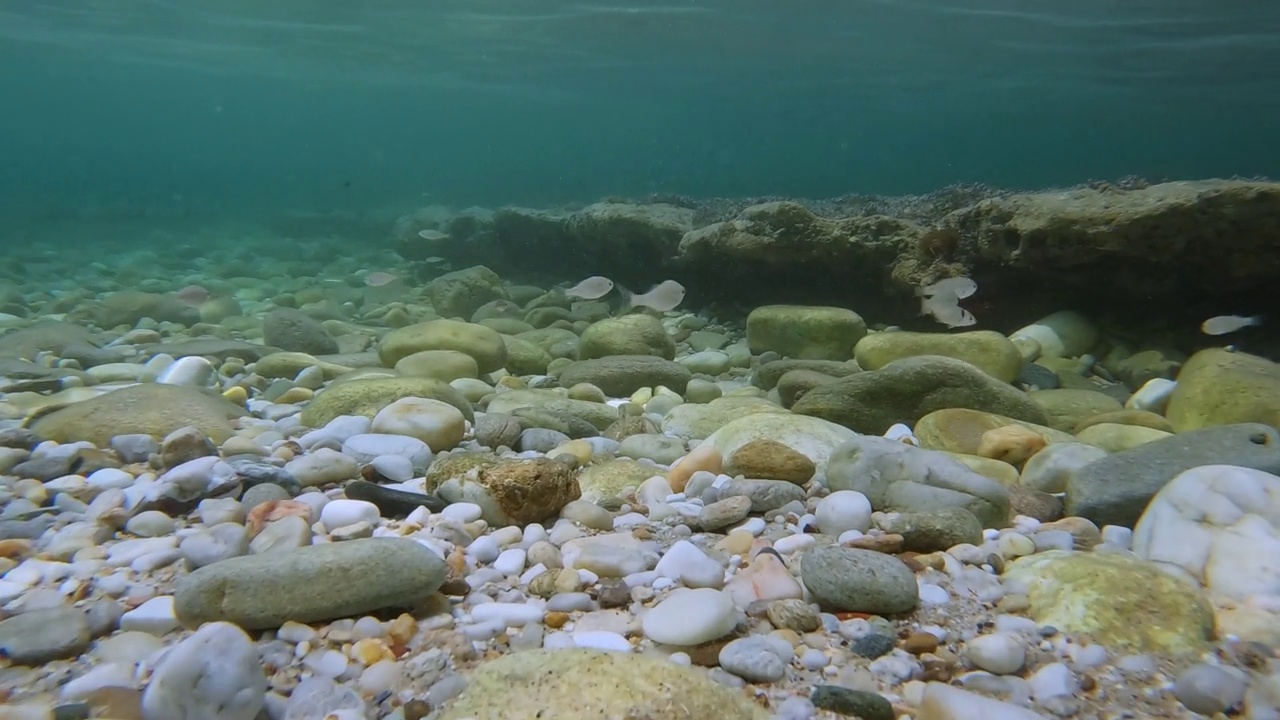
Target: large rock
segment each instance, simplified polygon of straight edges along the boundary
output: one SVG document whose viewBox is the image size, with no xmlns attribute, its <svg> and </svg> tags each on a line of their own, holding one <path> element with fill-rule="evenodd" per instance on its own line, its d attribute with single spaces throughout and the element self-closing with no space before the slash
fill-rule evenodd
<svg viewBox="0 0 1280 720">
<path fill-rule="evenodd" d="M 217 443 L 225 442 L 234 432 L 232 420 L 247 415 L 245 410 L 220 396 L 207 394 L 195 388 L 163 384 L 140 384 L 119 389 L 48 413 L 33 422 L 30 427 L 39 437 L 63 443 L 87 440 L 100 447 L 106 447 L 114 435 L 145 434 L 161 439 L 181 427 L 194 426 Z"/>
<path fill-rule="evenodd" d="M 724 459 L 736 460 L 738 451 L 758 441 L 767 440 L 778 443 L 801 455 L 813 464 L 815 471 L 813 476 L 820 482 L 825 478 L 828 462 L 837 448 L 856 437 L 856 433 L 842 426 L 812 417 L 783 413 L 764 412 L 742 416 L 730 421 L 704 439 L 703 445 L 715 448 Z M 752 475 L 747 477 L 765 477 Z"/>
<path fill-rule="evenodd" d="M 846 426 L 860 433 L 880 435 L 896 422 L 912 423 L 936 409 L 965 408 L 984 411 L 1042 425 L 1048 424 L 1045 412 L 1025 394 L 964 361 L 938 356 L 917 356 L 891 362 L 879 370 L 860 373 L 812 388 L 793 404 L 793 412 L 817 417 Z"/>
<path fill-rule="evenodd" d="M 1205 649 L 1214 632 L 1214 613 L 1203 593 L 1192 584 L 1169 575 L 1150 562 L 1117 553 L 1099 553 L 1053 550 L 1017 559 L 1006 567 L 1004 578 L 1005 586 L 1024 590 L 1030 602 L 1029 614 L 1042 626 L 1049 625 L 1070 633 L 1086 634 L 1113 652 L 1194 655 Z"/>
<path fill-rule="evenodd" d="M 41 666 L 51 661 L 76 657 L 87 649 L 91 640 L 90 627 L 86 614 L 81 610 L 69 607 L 52 607 L 28 611 L 0 621 L 0 656 L 15 664 L 31 666 Z"/>
<path fill-rule="evenodd" d="M 1261 423 L 1280 428 L 1280 364 L 1253 355 L 1216 348 L 1210 348 L 1196 353 L 1183 365 L 1165 414 L 1176 431 L 1181 432 L 1216 425 L 1251 422 Z"/>
<path fill-rule="evenodd" d="M 620 317 L 603 319 L 592 324 L 583 332 L 579 342 L 578 359 L 585 360 L 622 355 L 650 355 L 672 360 L 675 354 L 675 344 L 658 319 L 647 314 L 631 314 Z"/>
<path fill-rule="evenodd" d="M 198 569 L 177 581 L 174 594 L 177 619 L 190 628 L 206 622 L 227 621 L 249 630 L 275 628 L 288 621 L 308 623 L 361 615 L 382 609 L 414 605 L 431 595 L 443 584 L 447 567 L 438 554 L 416 541 L 400 538 L 367 538 L 231 558 Z"/>
<path fill-rule="evenodd" d="M 442 401 L 458 409 L 467 421 L 474 421 L 474 411 L 469 401 L 458 391 L 446 382 L 428 378 L 406 377 L 360 379 L 337 382 L 320 392 L 307 405 L 299 418 L 304 426 L 315 428 L 321 427 L 340 415 L 361 415 L 372 419 L 384 408 L 403 398 L 414 397 Z"/>
<path fill-rule="evenodd" d="M 441 319 L 411 325 L 393 330 L 382 338 L 378 348 L 379 356 L 386 367 L 393 367 L 401 360 L 415 353 L 431 350 L 453 350 L 467 354 L 476 361 L 479 372 L 487 373 L 502 369 L 507 361 L 506 345 L 498 332 L 482 325 L 446 319 Z"/>
<path fill-rule="evenodd" d="M 618 410 L 612 406 L 602 403 L 571 399 L 564 396 L 562 390 L 538 390 L 513 390 L 498 394 L 486 407 L 486 413 L 519 415 L 521 410 L 534 409 L 557 415 L 564 414 L 583 420 L 599 430 L 604 430 L 618 420 Z"/>
<path fill-rule="evenodd" d="M 868 335 L 858 342 L 853 353 L 858 365 L 865 370 L 877 370 L 896 360 L 921 355 L 945 356 L 968 362 L 1005 383 L 1012 383 L 1018 376 L 1024 361 L 1016 346 L 1000 333 L 988 330 L 953 333 L 884 332 Z"/>
<path fill-rule="evenodd" d="M 433 280 L 428 289 L 430 299 L 435 310 L 442 316 L 448 318 L 470 318 L 482 306 L 492 301 L 510 299 L 500 277 L 494 271 L 482 265 L 478 265 L 442 275 Z"/>
<path fill-rule="evenodd" d="M 1099 415 L 1123 411 L 1123 405 L 1118 400 L 1101 392 L 1077 389 L 1060 388 L 1058 389 L 1035 390 L 1029 393 L 1031 399 L 1044 409 L 1049 418 L 1048 425 L 1057 430 L 1071 433 L 1081 422 Z"/>
<path fill-rule="evenodd" d="M 1280 643 L 1280 568 L 1274 560 L 1280 556 L 1280 476 L 1252 469 L 1225 465 L 1207 465 L 1186 470 L 1166 485 L 1151 501 L 1134 530 L 1133 549 L 1138 556 L 1151 561 L 1205 589 L 1217 609 L 1217 631 L 1274 647 Z"/>
<path fill-rule="evenodd" d="M 920 511 L 946 507 L 959 507 L 970 511 L 987 528 L 1005 527 L 1009 518 L 1010 492 L 998 482 L 975 472 L 945 453 L 917 448 L 900 442 L 878 437 L 865 436 L 852 439 L 835 451 L 826 467 L 826 484 L 832 491 L 855 490 L 866 496 L 876 511 Z"/>
<path fill-rule="evenodd" d="M 320 322 L 299 310 L 291 308 L 280 308 L 270 312 L 263 318 L 262 325 L 263 339 L 266 344 L 286 351 L 307 353 L 313 355 L 323 355 L 339 353 L 338 343 L 328 333 Z"/>
<path fill-rule="evenodd" d="M 856 363 L 848 360 L 841 362 L 825 360 L 809 360 L 783 359 L 766 363 L 757 368 L 752 377 L 752 384 L 765 390 L 772 390 L 779 382 L 783 376 L 793 371 L 805 371 L 817 373 L 834 378 L 842 377 L 863 371 Z"/>
<path fill-rule="evenodd" d="M 954 408 L 935 411 L 919 419 L 912 430 L 923 448 L 973 455 L 978 454 L 984 434 L 997 429 L 1014 425 L 1030 430 L 1043 438 L 1046 444 L 1076 442 L 1071 434 L 1040 425 L 986 412 L 961 408 Z"/>
<path fill-rule="evenodd" d="M 516 524 L 522 525 L 545 521 L 556 516 L 565 505 L 581 497 L 581 489 L 572 469 L 567 464 L 545 458 L 521 460 L 504 459 L 492 462 L 482 461 L 460 472 L 438 472 L 435 466 L 427 476 L 427 492 L 435 494 L 448 502 L 471 502 L 480 506 L 485 520 L 494 527 Z"/>
<path fill-rule="evenodd" d="M 1133 527 L 1153 497 L 1176 476 L 1189 469 L 1203 465 L 1228 464 L 1251 468 L 1274 474 L 1280 473 L 1280 432 L 1269 426 L 1258 424 L 1237 424 L 1211 427 L 1175 435 L 1107 456 L 1070 473 L 1066 485 L 1065 509 L 1068 514 L 1085 517 L 1100 526 L 1110 524 Z"/>
<path fill-rule="evenodd" d="M 467 689 L 442 709 L 439 720 L 541 720 L 551 718 L 650 718 L 654 720 L 702 720 L 719 716 L 736 720 L 768 720 L 770 713 L 751 701 L 745 694 L 716 683 L 703 671 L 645 655 L 580 649 L 534 650 L 508 654 L 484 664 L 468 676 Z"/>
<path fill-rule="evenodd" d="M 859 612 L 881 615 L 904 613 L 915 608 L 919 600 L 916 580 L 913 571 L 895 556 L 869 550 L 828 545 L 807 551 L 801 559 L 801 579 L 815 602 L 824 610 L 831 612 Z"/>
<path fill-rule="evenodd" d="M 103 298 L 91 312 L 91 316 L 96 324 L 104 328 L 111 328 L 122 325 L 133 327 L 144 318 L 150 318 L 157 321 L 191 324 L 199 320 L 199 314 L 195 309 L 175 301 L 171 295 L 130 290 L 126 290 L 113 293 Z"/>
<path fill-rule="evenodd" d="M 812 360 L 845 361 L 853 357 L 853 347 L 868 334 L 866 324 L 858 314 L 846 308 L 818 306 L 769 305 L 754 309 L 748 316 L 746 324 L 748 346 L 753 354 L 771 351 L 793 359 Z"/>
<path fill-rule="evenodd" d="M 1096 297 L 1098 287 L 1122 291 L 1136 302 L 1178 302 L 1181 298 L 1220 295 L 1226 282 L 1234 292 L 1269 287 L 1280 275 L 1280 256 L 1272 252 L 1280 209 L 1280 183 L 1230 180 L 1208 180 L 1164 183 L 1126 191 L 1109 186 L 1010 195 L 983 200 L 948 217 L 946 223 L 964 229 L 975 271 L 992 271 L 1023 278 L 1036 274 L 1053 281 L 1054 293 Z M 1195 273 L 1167 272 L 1174 267 L 1195 268 Z M 1169 237 L 1178 237 L 1177 246 L 1170 246 Z"/>
<path fill-rule="evenodd" d="M 706 404 L 688 403 L 676 406 L 667 412 L 662 423 L 663 433 L 686 439 L 701 439 L 706 438 L 736 419 L 757 414 L 788 414 L 787 409 L 762 398 L 741 396 L 720 397 Z"/>
<path fill-rule="evenodd" d="M 570 387 L 579 383 L 588 383 L 598 387 L 611 397 L 627 397 L 640 388 L 664 385 L 682 394 L 693 374 L 683 366 L 670 360 L 650 355 L 629 355 L 600 358 L 575 362 L 565 367 L 557 376 L 561 387 Z"/>
<path fill-rule="evenodd" d="M 216 622 L 207 624 L 166 651 L 155 664 L 149 684 L 141 699 L 142 720 L 194 720 L 199 717 L 214 720 L 253 720 L 264 705 L 267 685 L 255 643 L 238 627 L 230 623 Z"/>
</svg>

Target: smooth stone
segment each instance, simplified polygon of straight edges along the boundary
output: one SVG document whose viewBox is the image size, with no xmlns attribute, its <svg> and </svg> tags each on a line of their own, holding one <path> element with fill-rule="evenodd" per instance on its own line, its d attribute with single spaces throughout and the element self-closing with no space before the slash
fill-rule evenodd
<svg viewBox="0 0 1280 720">
<path fill-rule="evenodd" d="M 372 503 L 360 500 L 346 499 L 335 499 L 325 504 L 320 515 L 320 522 L 328 532 L 361 522 L 366 522 L 376 526 L 380 519 L 380 514 L 377 506 Z"/>
<path fill-rule="evenodd" d="M 0 655 L 19 665 L 38 666 L 49 662 L 79 655 L 87 649 L 91 640 L 88 620 L 84 612 L 74 608 L 65 607 L 29 611 L 0 621 Z"/>
<path fill-rule="evenodd" d="M 965 644 L 964 656 L 977 668 L 998 675 L 1008 675 L 1018 672 L 1026 662 L 1026 647 L 1015 637 L 1006 633 L 994 633 L 974 638 Z"/>
<path fill-rule="evenodd" d="M 918 603 L 918 591 L 914 573 L 901 561 L 894 557 L 873 551 L 835 546 L 824 546 L 807 551 L 801 558 L 801 580 L 819 606 L 826 610 L 839 611 L 866 612 L 876 614 L 896 614 L 911 611 Z"/>
<path fill-rule="evenodd" d="M 815 707 L 833 712 L 840 715 L 858 718 L 862 720 L 895 720 L 896 716 L 891 703 L 878 693 L 831 685 L 816 685 L 809 699 Z"/>
<path fill-rule="evenodd" d="M 443 511 L 446 506 L 445 502 L 435 496 L 395 489 L 362 480 L 355 480 L 345 485 L 343 490 L 348 499 L 366 501 L 376 506 L 383 517 L 396 518 L 406 517 L 420 508 L 424 507 L 429 511 L 434 513 Z"/>
<path fill-rule="evenodd" d="M 289 620 L 306 623 L 364 614 L 381 609 L 411 605 L 434 593 L 444 582 L 447 566 L 437 553 L 413 540 L 397 538 L 369 538 L 331 544 L 315 545 L 268 554 L 238 557 L 198 569 L 177 581 L 174 594 L 176 615 L 185 626 L 197 626 L 203 622 L 227 620 L 247 629 L 274 629 Z"/>
<path fill-rule="evenodd" d="M 775 682 L 783 678 L 794 654 L 789 644 L 777 638 L 769 636 L 749 636 L 731 641 L 720 650 L 718 661 L 721 668 L 750 682 L 764 683 Z"/>
<path fill-rule="evenodd" d="M 681 589 L 675 590 L 643 616 L 642 627 L 645 635 L 655 642 L 679 646 L 693 646 L 712 641 L 730 633 L 736 625 L 738 612 L 730 596 L 716 589 Z"/>
<path fill-rule="evenodd" d="M 1188 709 L 1201 715 L 1210 716 L 1225 712 L 1237 706 L 1244 700 L 1247 684 L 1240 674 L 1219 666 L 1200 663 L 1185 669 L 1175 680 L 1173 690 L 1175 696 Z"/>
<path fill-rule="evenodd" d="M 929 682 L 926 687 L 921 701 L 914 720 L 1048 720 L 1046 716 L 1024 707 L 938 682 Z"/>
<path fill-rule="evenodd" d="M 818 528 L 824 533 L 837 536 L 848 530 L 857 530 L 865 533 L 871 526 L 872 505 L 866 496 L 859 492 L 850 490 L 834 491 L 819 502 L 814 512 Z"/>
<path fill-rule="evenodd" d="M 680 540 L 670 547 L 653 569 L 659 575 L 682 583 L 686 588 L 721 588 L 724 584 L 725 569 L 695 545 L 687 540 Z"/>
<path fill-rule="evenodd" d="M 265 703 L 267 682 L 260 663 L 258 649 L 244 631 L 229 622 L 214 622 L 204 626 L 166 652 L 158 661 L 141 702 L 143 720 L 171 720 L 179 718 L 205 718 L 220 720 L 253 720 Z"/>
</svg>

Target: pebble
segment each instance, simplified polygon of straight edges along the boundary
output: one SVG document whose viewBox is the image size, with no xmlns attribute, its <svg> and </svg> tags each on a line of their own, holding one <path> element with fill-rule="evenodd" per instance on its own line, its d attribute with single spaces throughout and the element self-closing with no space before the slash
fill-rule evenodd
<svg viewBox="0 0 1280 720">
<path fill-rule="evenodd" d="M 1008 675 L 1018 672 L 1026 662 L 1026 649 L 1023 643 L 1014 636 L 1004 633 L 994 633 L 974 638 L 966 643 L 964 655 L 976 668 L 998 675 Z"/>
<path fill-rule="evenodd" d="M 1240 674 L 1219 666 L 1200 663 L 1185 669 L 1174 681 L 1173 690 L 1174 695 L 1187 709 L 1205 716 L 1212 716 L 1218 713 L 1225 713 L 1238 705 L 1244 700 L 1247 684 Z"/>
<path fill-rule="evenodd" d="M 266 680 L 259 664 L 257 648 L 243 630 L 229 623 L 216 622 L 205 625 L 168 651 L 159 661 L 142 697 L 142 714 L 147 720 L 165 718 L 216 718 L 220 720 L 253 720 L 265 702 Z"/>
<path fill-rule="evenodd" d="M 838 536 L 846 531 L 855 530 L 864 533 L 870 529 L 872 520 L 872 505 L 863 493 L 849 490 L 841 490 L 832 493 L 821 500 L 814 512 L 818 528 L 825 534 Z"/>
<path fill-rule="evenodd" d="M 380 513 L 376 505 L 370 502 L 355 500 L 339 499 L 328 502 L 320 512 L 320 521 L 327 531 L 331 532 L 337 529 L 363 522 L 376 525 L 380 519 Z"/>
<path fill-rule="evenodd" d="M 701 589 L 676 589 L 643 616 L 642 625 L 645 635 L 657 643 L 677 646 L 695 646 L 723 637 L 733 630 L 737 623 L 738 612 L 730 596 L 718 590 L 705 588 Z"/>
<path fill-rule="evenodd" d="M 873 692 L 832 685 L 816 685 L 809 699 L 814 707 L 830 711 L 840 715 L 859 718 L 861 720 L 894 720 L 895 716 L 892 705 L 885 697 Z"/>
<path fill-rule="evenodd" d="M 670 547 L 653 570 L 660 576 L 677 581 L 689 588 L 722 588 L 724 584 L 724 568 L 691 542 L 684 540 L 680 540 Z"/>
<path fill-rule="evenodd" d="M 792 648 L 788 643 L 776 637 L 754 635 L 731 641 L 721 649 L 718 658 L 720 666 L 725 670 L 750 682 L 774 682 L 782 679 L 793 656 Z"/>
</svg>

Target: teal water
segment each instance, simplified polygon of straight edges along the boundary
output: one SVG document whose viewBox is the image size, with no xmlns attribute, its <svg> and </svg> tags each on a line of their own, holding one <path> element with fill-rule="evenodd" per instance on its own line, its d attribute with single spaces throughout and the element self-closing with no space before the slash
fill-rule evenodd
<svg viewBox="0 0 1280 720">
<path fill-rule="evenodd" d="M 273 2 L 254 0 L 0 0 L 0 210 L 12 217 L 252 216 L 282 211 L 371 212 L 424 204 L 536 204 L 641 194 L 834 196 L 846 193 L 916 193 L 959 182 L 1034 189 L 1137 174 L 1151 179 L 1280 175 L 1280 144 L 1274 131 L 1280 96 L 1280 4 L 1251 2 L 1167 0 L 842 0 L 668 0 L 653 3 L 615 0 L 416 0 Z"/>
</svg>

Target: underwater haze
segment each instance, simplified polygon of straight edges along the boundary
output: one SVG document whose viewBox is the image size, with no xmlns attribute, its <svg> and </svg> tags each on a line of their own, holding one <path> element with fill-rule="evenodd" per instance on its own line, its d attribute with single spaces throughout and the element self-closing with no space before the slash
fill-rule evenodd
<svg viewBox="0 0 1280 720">
<path fill-rule="evenodd" d="M 654 3 L 601 0 L 383 0 L 379 2 L 211 0 L 0 0 L 0 208 L 12 218 L 111 215 L 252 217 L 281 211 L 360 212 L 433 203 L 498 205 L 588 201 L 607 195 L 787 196 L 826 197 L 850 193 L 920 193 L 958 182 L 1035 189 L 1133 175 L 1156 179 L 1280 175 L 1280 145 L 1274 133 L 1280 85 L 1280 4 L 1181 0 L 809 0 L 669 0 Z"/>
</svg>

